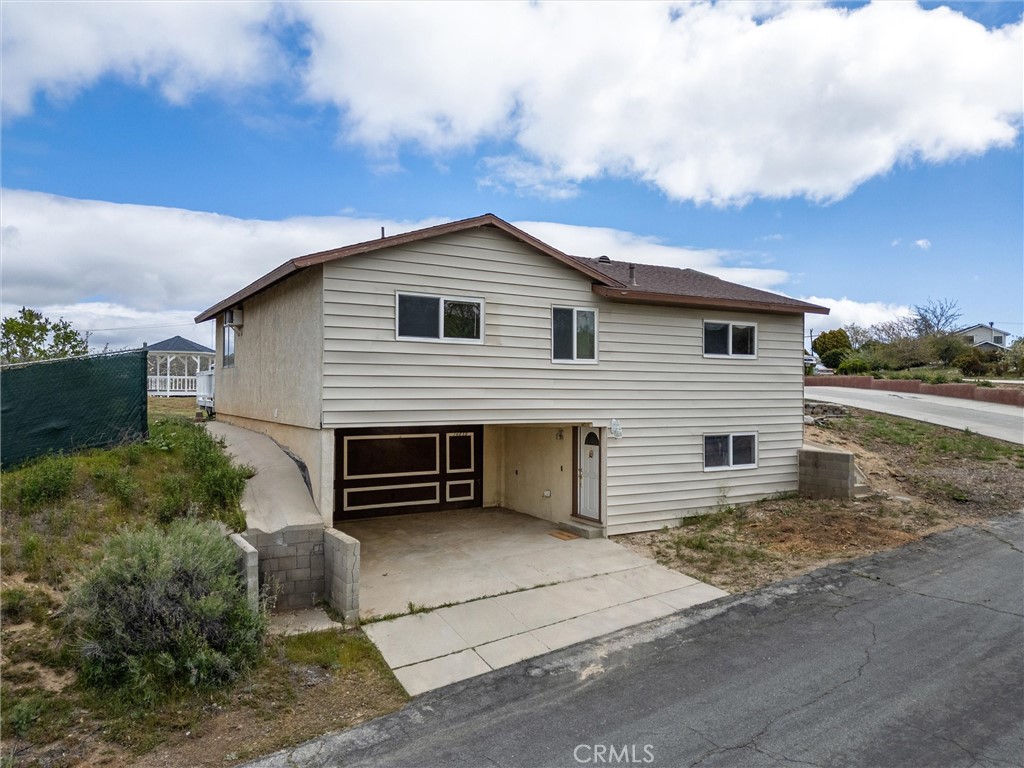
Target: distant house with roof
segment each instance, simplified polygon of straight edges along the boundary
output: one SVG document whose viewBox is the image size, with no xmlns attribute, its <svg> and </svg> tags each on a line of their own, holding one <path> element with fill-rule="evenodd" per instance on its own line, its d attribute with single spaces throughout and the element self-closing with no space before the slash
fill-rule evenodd
<svg viewBox="0 0 1024 768">
<path fill-rule="evenodd" d="M 195 317 L 217 322 L 216 390 L 218 419 L 268 434 L 304 462 L 324 525 L 342 528 L 350 518 L 465 508 L 503 507 L 605 535 L 657 529 L 696 513 L 798 489 L 798 451 L 803 445 L 804 313 L 828 314 L 822 307 L 690 270 L 570 256 L 492 215 L 487 215 L 295 258 Z"/>
<path fill-rule="evenodd" d="M 147 389 L 149 395 L 166 397 L 183 396 L 196 396 L 196 378 L 198 373 L 213 370 L 216 354 L 214 350 L 180 336 L 175 336 L 151 345 L 143 345 L 147 352 Z"/>
<path fill-rule="evenodd" d="M 1008 349 L 1010 336 L 1008 332 L 994 328 L 994 323 L 978 324 L 956 331 L 956 335 L 962 338 L 973 347 L 982 351 L 996 351 Z"/>
</svg>

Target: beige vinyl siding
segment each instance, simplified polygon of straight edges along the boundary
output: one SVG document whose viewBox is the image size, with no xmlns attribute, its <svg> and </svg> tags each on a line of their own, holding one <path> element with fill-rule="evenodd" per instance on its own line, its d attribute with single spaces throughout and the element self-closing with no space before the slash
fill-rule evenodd
<svg viewBox="0 0 1024 768">
<path fill-rule="evenodd" d="M 802 441 L 802 318 L 614 303 L 593 294 L 587 277 L 497 230 L 478 229 L 324 265 L 323 423 L 325 427 L 454 424 L 499 424 L 584 423 L 607 427 L 613 417 L 624 427 L 622 439 L 605 438 L 607 510 L 609 533 L 656 528 L 688 514 L 724 503 L 742 502 L 797 488 L 796 452 Z M 485 340 L 479 345 L 395 340 L 395 295 L 396 291 L 482 298 L 486 303 Z M 598 308 L 598 364 L 567 364 L 551 362 L 551 306 Z M 708 472 L 702 470 L 704 433 L 758 432 L 758 468 Z M 703 358 L 702 327 L 705 318 L 758 324 L 757 359 Z"/>
</svg>

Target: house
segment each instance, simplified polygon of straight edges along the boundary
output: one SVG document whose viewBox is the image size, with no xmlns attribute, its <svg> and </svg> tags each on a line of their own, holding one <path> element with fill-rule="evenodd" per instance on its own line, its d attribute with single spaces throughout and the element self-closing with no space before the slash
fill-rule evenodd
<svg viewBox="0 0 1024 768">
<path fill-rule="evenodd" d="M 294 258 L 198 315 L 195 322 L 217 320 L 217 418 L 267 434 L 305 462 L 313 497 L 325 525 L 342 528 L 347 519 L 390 514 L 501 506 L 603 535 L 657 529 L 692 514 L 797 489 L 797 450 L 802 446 L 804 313 L 828 314 L 828 309 L 689 270 L 569 256 L 490 214 L 479 217 Z"/>
<path fill-rule="evenodd" d="M 978 324 L 956 331 L 956 335 L 962 337 L 967 343 L 983 352 L 1005 350 L 1009 345 L 1010 333 L 994 328 L 994 323 Z"/>
<path fill-rule="evenodd" d="M 147 389 L 150 396 L 172 397 L 177 396 L 196 396 L 196 374 L 213 369 L 216 354 L 214 350 L 179 336 L 176 336 L 151 345 L 143 345 L 147 352 Z"/>
</svg>

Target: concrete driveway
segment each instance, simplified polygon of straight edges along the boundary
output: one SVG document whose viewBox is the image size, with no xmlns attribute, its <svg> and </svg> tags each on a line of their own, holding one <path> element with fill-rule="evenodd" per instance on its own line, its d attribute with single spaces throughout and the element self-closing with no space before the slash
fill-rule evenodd
<svg viewBox="0 0 1024 768">
<path fill-rule="evenodd" d="M 1014 406 L 930 395 L 912 394 L 839 387 L 805 387 L 805 398 L 881 412 L 962 430 L 967 429 L 994 438 L 1018 444 L 1024 444 L 1024 409 Z"/>
<path fill-rule="evenodd" d="M 409 693 L 414 695 L 725 596 L 726 592 L 653 562 L 606 539 L 580 539 L 559 530 L 553 523 L 504 509 L 469 510 L 386 517 L 345 523 L 338 527 L 361 542 L 360 611 L 364 628 Z M 395 613 L 409 614 L 382 621 L 371 621 Z"/>
</svg>

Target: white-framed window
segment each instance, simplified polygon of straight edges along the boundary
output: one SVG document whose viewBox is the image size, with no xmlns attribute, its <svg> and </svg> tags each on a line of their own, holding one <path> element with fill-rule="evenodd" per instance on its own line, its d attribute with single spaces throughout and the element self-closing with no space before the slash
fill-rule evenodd
<svg viewBox="0 0 1024 768">
<path fill-rule="evenodd" d="M 757 466 L 757 432 L 746 432 L 742 433 L 704 434 L 704 471 L 712 471 L 737 468 L 751 468 Z"/>
<path fill-rule="evenodd" d="M 1000 345 L 1004 345 L 1005 340 L 1003 335 L 993 335 L 993 343 Z"/>
<path fill-rule="evenodd" d="M 474 298 L 430 295 L 398 292 L 396 296 L 396 338 L 402 340 L 421 340 L 466 343 L 482 343 L 484 338 L 485 302 L 482 298 Z"/>
<path fill-rule="evenodd" d="M 729 357 L 756 358 L 757 344 L 757 324 L 710 320 L 704 320 L 703 325 L 703 348 L 705 357 Z"/>
<path fill-rule="evenodd" d="M 223 329 L 222 346 L 222 367 L 226 368 L 233 367 L 235 360 L 235 327 L 224 325 Z"/>
<path fill-rule="evenodd" d="M 552 361 L 558 363 L 596 363 L 598 355 L 598 314 L 595 308 L 563 307 L 554 306 L 552 310 Z"/>
</svg>

